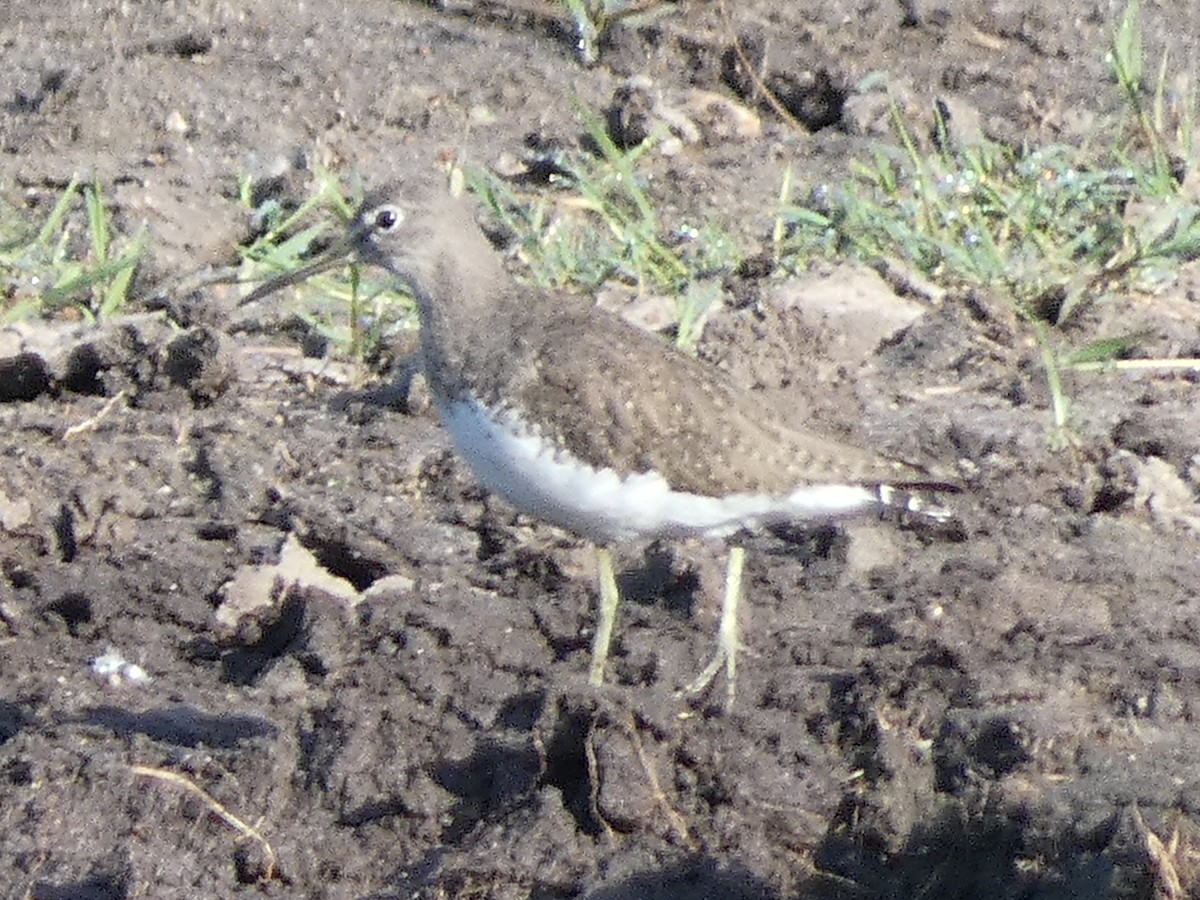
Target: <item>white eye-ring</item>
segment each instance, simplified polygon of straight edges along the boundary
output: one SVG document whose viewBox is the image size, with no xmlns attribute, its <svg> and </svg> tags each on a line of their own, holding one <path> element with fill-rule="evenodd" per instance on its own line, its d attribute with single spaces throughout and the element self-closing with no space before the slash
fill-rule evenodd
<svg viewBox="0 0 1200 900">
<path fill-rule="evenodd" d="M 404 221 L 404 212 L 399 208 L 390 204 L 377 207 L 368 214 L 367 219 L 376 232 L 386 233 L 394 230 Z"/>
</svg>

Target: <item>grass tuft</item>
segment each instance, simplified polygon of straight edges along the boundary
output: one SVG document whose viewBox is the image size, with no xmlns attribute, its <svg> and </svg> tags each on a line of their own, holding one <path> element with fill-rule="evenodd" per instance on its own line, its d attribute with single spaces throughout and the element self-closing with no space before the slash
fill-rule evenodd
<svg viewBox="0 0 1200 900">
<path fill-rule="evenodd" d="M 643 20 L 654 17 L 670 10 L 671 6 L 661 0 L 557 0 L 569 16 L 573 25 L 576 39 L 575 48 L 581 62 L 588 67 L 594 66 L 599 61 L 602 42 L 611 27 L 620 20 Z"/>
<path fill-rule="evenodd" d="M 411 297 L 398 292 L 392 280 L 349 263 L 345 267 L 320 274 L 285 289 L 292 293 L 291 307 L 302 322 L 333 344 L 337 352 L 359 362 L 376 359 L 387 341 L 398 332 L 416 327 L 416 309 Z M 257 235 L 249 244 L 238 249 L 243 261 L 239 281 L 257 283 L 303 268 L 313 250 L 348 227 L 362 197 L 361 187 L 345 192 L 339 178 L 326 170 L 317 170 L 312 194 L 292 209 L 271 198 L 254 207 L 255 184 L 245 175 L 238 184 L 241 202 L 252 210 L 258 221 Z"/>
<path fill-rule="evenodd" d="M 94 320 L 117 314 L 126 307 L 131 283 L 144 248 L 145 227 L 131 238 L 114 237 L 108 211 L 99 181 L 84 186 L 77 177 L 66 186 L 40 227 L 30 222 L 28 216 L 11 209 L 0 210 L 0 325 L 35 317 L 66 316 Z"/>
<path fill-rule="evenodd" d="M 712 279 L 732 270 L 743 258 L 743 251 L 724 229 L 715 223 L 665 225 L 641 163 L 664 135 L 653 135 L 634 148 L 622 149 L 613 142 L 599 116 L 579 106 L 578 113 L 593 152 L 560 153 L 554 160 L 555 173 L 547 191 L 521 193 L 493 174 L 478 169 L 467 173 L 470 187 L 500 224 L 513 235 L 533 282 L 548 289 L 593 292 L 604 283 L 614 281 L 635 286 L 639 293 L 674 297 L 676 302 L 677 344 L 692 347 L 719 292 Z"/>
<path fill-rule="evenodd" d="M 1011 148 L 986 140 L 971 146 L 954 145 L 943 120 L 937 119 L 932 151 L 925 152 L 893 102 L 890 118 L 897 146 L 877 148 L 869 160 L 852 162 L 852 177 L 839 186 L 818 188 L 804 203 L 790 203 L 790 172 L 781 191 L 781 208 L 773 240 L 775 256 L 784 270 L 803 270 L 813 257 L 898 258 L 950 290 L 984 287 L 1007 295 L 1039 345 L 1051 393 L 1056 444 L 1068 429 L 1068 406 L 1060 370 L 1106 371 L 1105 365 L 1135 352 L 1147 335 L 1096 335 L 1075 327 L 1097 302 L 1118 302 L 1130 293 L 1155 294 L 1173 285 L 1180 265 L 1200 257 L 1200 206 L 1187 174 L 1194 172 L 1194 96 L 1169 99 L 1166 59 L 1147 88 L 1137 0 L 1130 0 L 1114 33 L 1108 57 L 1110 70 L 1127 107 L 1128 120 L 1110 146 L 1086 150 L 1065 146 Z M 1082 337 L 1083 347 L 1068 346 Z"/>
</svg>

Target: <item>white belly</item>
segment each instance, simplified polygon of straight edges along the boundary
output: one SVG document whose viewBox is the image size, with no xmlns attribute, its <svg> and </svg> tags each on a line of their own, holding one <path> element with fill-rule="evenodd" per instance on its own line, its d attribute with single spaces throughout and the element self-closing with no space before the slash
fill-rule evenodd
<svg viewBox="0 0 1200 900">
<path fill-rule="evenodd" d="M 616 543 L 629 540 L 694 536 L 727 537 L 743 529 L 754 530 L 770 523 L 826 522 L 878 509 L 879 499 L 876 490 L 856 485 L 805 485 L 782 497 L 753 493 L 713 497 L 672 490 L 664 478 L 652 472 L 622 477 L 611 469 L 597 470 L 539 440 L 523 420 L 509 412 L 494 414 L 472 401 L 437 403 L 438 411 L 456 447 L 485 488 L 504 497 L 519 510 L 598 543 Z"/>
</svg>

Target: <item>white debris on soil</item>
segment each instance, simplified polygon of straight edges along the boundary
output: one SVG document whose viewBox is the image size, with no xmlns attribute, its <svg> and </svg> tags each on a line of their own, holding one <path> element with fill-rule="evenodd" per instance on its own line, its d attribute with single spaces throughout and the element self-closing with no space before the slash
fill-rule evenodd
<svg viewBox="0 0 1200 900">
<path fill-rule="evenodd" d="M 109 646 L 103 654 L 91 660 L 89 667 L 92 677 L 101 684 L 114 688 L 127 686 L 144 687 L 153 679 L 139 664 L 128 662 L 117 649 Z"/>
</svg>

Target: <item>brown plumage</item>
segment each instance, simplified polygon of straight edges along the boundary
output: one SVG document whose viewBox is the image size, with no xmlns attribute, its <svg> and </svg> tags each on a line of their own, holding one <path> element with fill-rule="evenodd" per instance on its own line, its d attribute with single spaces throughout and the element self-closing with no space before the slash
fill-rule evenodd
<svg viewBox="0 0 1200 900">
<path fill-rule="evenodd" d="M 685 692 L 702 691 L 723 667 L 727 676 L 727 707 L 733 702 L 738 644 L 737 617 L 743 554 L 738 535 L 897 510 L 903 516 L 946 522 L 948 514 L 924 500 L 925 491 L 958 489 L 919 465 L 897 460 L 787 423 L 757 395 L 733 385 L 724 375 L 584 301 L 515 282 L 465 205 L 431 188 L 394 185 L 368 196 L 346 238 L 307 269 L 251 293 L 248 301 L 350 255 L 389 271 L 412 291 L 419 308 L 423 362 L 435 404 L 457 447 L 483 483 L 526 511 L 598 542 L 689 535 L 723 536 L 733 540 L 716 656 Z M 619 600 L 607 547 L 599 546 L 601 609 L 593 650 L 591 681 L 600 684 Z"/>
<path fill-rule="evenodd" d="M 411 287 L 420 305 L 424 352 L 435 392 L 469 392 L 489 405 L 510 405 L 541 426 L 545 435 L 588 465 L 626 473 L 656 470 L 677 490 L 712 496 L 733 492 L 787 493 L 804 484 L 843 483 L 950 490 L 955 487 L 924 468 L 812 432 L 793 429 L 755 393 L 736 387 L 723 373 L 692 358 L 608 312 L 579 299 L 520 284 L 510 277 L 464 203 L 425 192 L 403 206 L 404 220 L 391 231 L 371 227 L 372 209 L 391 208 L 374 196 L 365 203 L 357 245 L 365 258 L 392 270 Z"/>
</svg>

